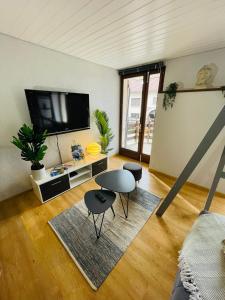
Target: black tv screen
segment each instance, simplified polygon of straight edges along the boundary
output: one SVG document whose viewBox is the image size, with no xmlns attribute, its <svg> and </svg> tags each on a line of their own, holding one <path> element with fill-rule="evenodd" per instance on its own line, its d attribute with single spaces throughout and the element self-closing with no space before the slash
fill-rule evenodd
<svg viewBox="0 0 225 300">
<path fill-rule="evenodd" d="M 35 129 L 42 131 L 47 129 L 49 135 L 81 130 L 88 129 L 90 128 L 89 95 L 87 94 L 64 92 L 51 91 L 31 90 L 26 89 L 25 92 L 29 109 L 31 120 Z"/>
</svg>

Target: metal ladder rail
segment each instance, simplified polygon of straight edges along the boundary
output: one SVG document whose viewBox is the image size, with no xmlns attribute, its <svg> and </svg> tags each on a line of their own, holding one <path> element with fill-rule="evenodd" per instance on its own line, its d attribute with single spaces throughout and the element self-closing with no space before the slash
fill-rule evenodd
<svg viewBox="0 0 225 300">
<path fill-rule="evenodd" d="M 220 179 L 222 178 L 225 179 L 225 172 L 223 171 L 225 164 L 225 147 L 224 147 L 219 163 L 213 180 L 205 205 L 204 210 L 206 210 L 208 211 L 210 207 L 214 196 L 216 191 L 216 189 Z"/>
<path fill-rule="evenodd" d="M 210 147 L 225 125 L 225 104 L 222 109 L 213 123 L 206 134 L 197 148 L 189 161 L 178 178 L 168 194 L 164 200 L 161 204 L 156 213 L 156 215 L 161 217 L 172 202 L 182 187 L 194 170 Z"/>
</svg>

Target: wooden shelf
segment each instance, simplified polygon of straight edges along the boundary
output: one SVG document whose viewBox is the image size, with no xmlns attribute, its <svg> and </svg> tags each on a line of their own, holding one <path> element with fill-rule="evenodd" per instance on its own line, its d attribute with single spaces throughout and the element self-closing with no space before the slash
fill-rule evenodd
<svg viewBox="0 0 225 300">
<path fill-rule="evenodd" d="M 225 90 L 221 87 L 219 87 L 215 88 L 201 89 L 188 89 L 178 90 L 175 92 L 179 93 L 192 92 L 198 92 L 213 91 L 220 91 Z M 160 91 L 162 92 L 158 92 L 161 94 L 165 93 L 165 91 Z"/>
<path fill-rule="evenodd" d="M 70 182 L 70 187 L 71 189 L 91 179 L 92 177 L 90 173 L 90 175 L 86 174 L 83 174 L 83 175 L 79 177 L 79 180 L 75 180 Z"/>
<path fill-rule="evenodd" d="M 90 174 L 91 176 L 91 172 L 92 172 L 90 168 L 89 169 L 85 168 L 84 168 L 80 170 L 79 170 L 77 175 L 73 176 L 74 177 L 69 177 L 70 182 L 71 181 L 74 181 L 78 178 L 86 174 Z"/>
</svg>

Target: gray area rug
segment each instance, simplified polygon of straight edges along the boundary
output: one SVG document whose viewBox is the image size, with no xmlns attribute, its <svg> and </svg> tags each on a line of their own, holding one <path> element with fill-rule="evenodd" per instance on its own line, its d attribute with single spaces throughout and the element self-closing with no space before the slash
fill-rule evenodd
<svg viewBox="0 0 225 300">
<path fill-rule="evenodd" d="M 97 241 L 95 231 L 91 215 L 88 217 L 87 209 L 83 200 L 69 209 L 68 209 L 48 222 L 86 279 L 93 289 L 97 290 L 115 266 L 126 250 L 129 245 L 144 225 L 160 202 L 160 198 L 139 187 L 130 194 L 129 209 L 129 214 L 128 219 L 125 219 L 121 203 L 118 196 L 113 205 L 116 215 L 115 219 L 110 209 L 106 212 L 102 229 L 101 236 Z M 97 224 L 100 226 L 101 216 L 99 216 Z"/>
</svg>

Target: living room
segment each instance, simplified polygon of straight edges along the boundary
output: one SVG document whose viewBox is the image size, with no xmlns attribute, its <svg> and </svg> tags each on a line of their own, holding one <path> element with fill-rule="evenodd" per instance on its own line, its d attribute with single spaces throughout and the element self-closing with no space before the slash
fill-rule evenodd
<svg viewBox="0 0 225 300">
<path fill-rule="evenodd" d="M 221 280 L 225 274 L 225 260 L 223 243 L 225 206 L 224 166 L 225 162 L 224 139 L 225 42 L 221 29 L 224 24 L 224 1 L 202 1 L 190 3 L 183 1 L 65 1 L 34 0 L 17 2 L 12 0 L 0 2 L 0 77 L 1 81 L 0 96 L 0 160 L 1 164 L 0 197 L 0 299 L 141 299 L 223 299 L 225 287 Z M 212 262 L 207 264 L 206 248 Z M 215 22 L 199 26 L 215 17 Z M 202 239 L 197 235 L 200 227 L 204 229 L 200 232 Z M 185 41 L 178 42 L 185 34 Z M 60 117 L 57 111 L 60 104 Z"/>
</svg>

